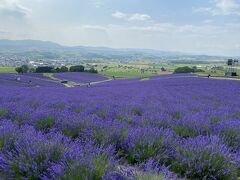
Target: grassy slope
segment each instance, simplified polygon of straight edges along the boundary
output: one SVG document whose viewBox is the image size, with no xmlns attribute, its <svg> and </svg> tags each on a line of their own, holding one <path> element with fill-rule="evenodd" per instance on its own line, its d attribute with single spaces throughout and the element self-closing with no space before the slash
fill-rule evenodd
<svg viewBox="0 0 240 180">
<path fill-rule="evenodd" d="M 100 72 L 100 74 L 105 76 L 110 77 L 115 76 L 117 78 L 127 78 L 142 77 L 147 77 L 157 75 L 156 73 L 151 73 L 147 72 L 142 74 L 142 73 L 136 71 L 132 71 L 116 70 L 108 70 L 106 71 Z"/>
<path fill-rule="evenodd" d="M 15 68 L 16 67 L 0 67 L 0 73 L 16 73 Z"/>
</svg>

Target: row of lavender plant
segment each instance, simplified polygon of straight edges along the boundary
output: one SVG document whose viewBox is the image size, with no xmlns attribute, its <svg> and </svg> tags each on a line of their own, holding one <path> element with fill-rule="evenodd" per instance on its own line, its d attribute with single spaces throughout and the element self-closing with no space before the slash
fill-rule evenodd
<svg viewBox="0 0 240 180">
<path fill-rule="evenodd" d="M 82 83 L 95 82 L 100 81 L 107 80 L 107 78 L 103 76 L 97 74 L 82 72 L 69 72 L 65 73 L 55 73 L 54 76 L 55 77 L 59 79 L 64 80 L 72 81 L 78 83 Z"/>
<path fill-rule="evenodd" d="M 10 86 L 25 87 L 59 87 L 64 86 L 60 83 L 52 80 L 40 73 L 27 73 L 23 74 L 5 73 L 0 73 L 0 82 L 2 86 L 6 86 L 6 87 Z"/>
</svg>

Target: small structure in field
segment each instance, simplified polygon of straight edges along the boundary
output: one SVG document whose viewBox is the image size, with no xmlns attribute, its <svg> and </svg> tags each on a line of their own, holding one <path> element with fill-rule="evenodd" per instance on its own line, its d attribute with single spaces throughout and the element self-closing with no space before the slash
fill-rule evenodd
<svg viewBox="0 0 240 180">
<path fill-rule="evenodd" d="M 225 73 L 225 76 L 231 77 L 235 77 L 238 76 L 237 71 L 237 69 L 240 64 L 239 62 L 240 62 L 239 60 L 235 59 L 228 59 L 227 63 L 228 67 Z"/>
<path fill-rule="evenodd" d="M 66 80 L 61 81 L 62 84 L 67 84 L 69 82 Z"/>
</svg>

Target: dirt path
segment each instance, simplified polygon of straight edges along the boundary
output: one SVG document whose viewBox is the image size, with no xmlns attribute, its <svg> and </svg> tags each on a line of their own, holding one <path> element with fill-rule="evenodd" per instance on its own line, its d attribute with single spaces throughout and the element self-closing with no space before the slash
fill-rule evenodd
<svg viewBox="0 0 240 180">
<path fill-rule="evenodd" d="M 193 76 L 189 76 L 185 75 L 187 76 L 181 76 L 175 77 L 177 76 L 173 77 L 160 77 L 153 79 L 147 79 L 150 80 L 154 80 L 167 79 L 171 79 L 186 78 L 208 78 L 207 76 L 200 76 L 202 75 L 198 76 L 200 75 Z M 211 77 L 208 79 L 212 79 L 225 80 L 230 80 L 239 81 L 240 79 L 236 78 L 226 77 Z"/>
<path fill-rule="evenodd" d="M 78 83 L 73 81 L 69 81 L 66 83 L 61 83 L 61 82 L 65 80 L 59 79 L 53 76 L 55 74 L 51 73 L 46 73 L 44 74 L 47 78 L 48 77 L 53 81 L 58 82 L 64 85 L 66 87 L 75 87 L 84 86 L 88 86 L 89 84 L 89 83 Z M 106 80 L 91 82 L 90 82 L 90 85 L 93 85 L 106 82 L 111 81 L 112 81 L 112 79 L 108 79 Z"/>
<path fill-rule="evenodd" d="M 107 80 L 92 82 L 89 83 L 92 85 L 93 85 L 106 82 L 112 81 L 112 79 L 107 79 Z M 77 84 L 77 82 L 74 86 L 74 87 L 77 86 L 87 86 L 90 84 L 88 83 L 81 83 Z"/>
</svg>

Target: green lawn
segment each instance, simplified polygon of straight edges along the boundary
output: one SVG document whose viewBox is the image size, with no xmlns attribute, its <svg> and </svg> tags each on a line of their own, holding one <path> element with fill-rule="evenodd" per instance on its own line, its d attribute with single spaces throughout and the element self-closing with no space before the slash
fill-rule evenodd
<svg viewBox="0 0 240 180">
<path fill-rule="evenodd" d="M 0 73 L 16 73 L 15 68 L 16 67 L 0 67 Z"/>
<path fill-rule="evenodd" d="M 128 70 L 130 71 L 126 70 L 127 71 L 123 70 L 119 70 L 116 69 L 112 70 L 108 70 L 101 72 L 98 73 L 105 76 L 112 78 L 110 77 L 115 76 L 117 78 L 132 78 L 143 77 L 147 77 L 157 75 L 156 73 L 147 72 L 143 73 L 133 70 Z"/>
<path fill-rule="evenodd" d="M 200 72 L 195 74 L 204 75 L 206 75 L 206 77 L 209 73 L 211 76 L 215 76 L 220 77 L 225 76 L 225 71 L 216 70 L 216 71 L 205 70 L 205 72 Z"/>
</svg>

